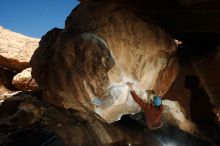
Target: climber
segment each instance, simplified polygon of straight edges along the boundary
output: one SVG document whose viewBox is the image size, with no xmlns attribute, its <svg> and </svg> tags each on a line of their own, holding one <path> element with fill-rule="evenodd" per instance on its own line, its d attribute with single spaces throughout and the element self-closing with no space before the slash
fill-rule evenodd
<svg viewBox="0 0 220 146">
<path fill-rule="evenodd" d="M 150 102 L 146 102 L 141 99 L 136 93 L 133 88 L 133 83 L 127 82 L 128 87 L 130 88 L 130 92 L 132 96 L 132 97 L 141 108 L 143 111 L 145 116 L 145 120 L 147 125 L 149 129 L 154 130 L 161 128 L 163 125 L 162 121 L 161 120 L 162 113 L 164 109 L 161 98 L 158 96 L 154 96 L 152 101 L 151 99 Z"/>
</svg>

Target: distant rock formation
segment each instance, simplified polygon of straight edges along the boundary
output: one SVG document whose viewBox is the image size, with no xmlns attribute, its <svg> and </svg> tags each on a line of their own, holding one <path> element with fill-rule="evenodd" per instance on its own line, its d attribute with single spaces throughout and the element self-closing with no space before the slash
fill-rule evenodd
<svg viewBox="0 0 220 146">
<path fill-rule="evenodd" d="M 24 76 L 20 74 L 15 77 L 14 82 L 13 80 L 14 86 L 12 83 L 13 77 L 18 73 L 31 66 L 29 64 L 30 59 L 33 54 L 35 50 L 39 45 L 38 44 L 40 39 L 33 38 L 11 31 L 0 26 L 0 75 L 1 73 L 0 82 L 1 86 L 0 89 L 2 93 L 10 90 L 28 90 L 32 89 L 37 88 L 37 86 L 34 81 L 35 80 L 31 80 L 31 84 L 27 79 L 27 78 L 31 79 L 31 75 L 29 72 L 29 77 L 27 77 L 27 72 Z M 25 84 L 24 82 L 24 78 L 26 79 Z M 3 89 L 5 88 L 9 89 L 7 90 Z"/>
<path fill-rule="evenodd" d="M 33 53 L 38 46 L 39 39 L 37 39 L 22 35 L 23 34 L 16 33 L 6 29 L 1 26 L 0 27 L 0 66 L 9 70 L 18 72 L 23 70 L 24 69 L 29 67 L 29 61 Z"/>
</svg>

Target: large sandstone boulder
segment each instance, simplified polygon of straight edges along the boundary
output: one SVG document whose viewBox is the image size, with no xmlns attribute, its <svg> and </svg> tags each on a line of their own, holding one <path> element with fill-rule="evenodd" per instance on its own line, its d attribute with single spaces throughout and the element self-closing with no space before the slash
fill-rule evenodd
<svg viewBox="0 0 220 146">
<path fill-rule="evenodd" d="M 134 83 L 135 89 L 139 95 L 144 96 L 145 89 L 154 89 L 158 95 L 164 95 L 171 85 L 177 74 L 177 63 L 175 55 L 176 47 L 174 40 L 161 29 L 150 23 L 145 22 L 135 16 L 132 12 L 113 3 L 103 2 L 89 2 L 79 5 L 70 15 L 66 21 L 65 30 L 55 29 L 50 31 L 41 39 L 39 48 L 35 52 L 31 60 L 32 74 L 37 83 L 43 91 L 49 102 L 58 106 L 66 108 L 71 108 L 80 112 L 84 118 L 88 117 L 90 112 L 94 112 L 107 122 L 113 122 L 120 119 L 121 115 L 138 112 L 140 108 L 133 100 L 130 95 L 126 82 L 129 81 Z"/>
<path fill-rule="evenodd" d="M 13 32 L 4 28 L 1 25 L 0 27 L 0 66 L 4 68 L 6 68 L 13 71 L 21 71 L 26 68 L 29 67 L 29 61 L 34 51 L 38 46 L 39 39 L 37 39 L 22 35 L 18 33 Z"/>
</svg>

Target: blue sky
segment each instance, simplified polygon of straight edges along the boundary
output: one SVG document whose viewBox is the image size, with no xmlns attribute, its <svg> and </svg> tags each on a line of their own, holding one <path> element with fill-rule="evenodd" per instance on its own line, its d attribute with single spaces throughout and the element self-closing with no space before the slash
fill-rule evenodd
<svg viewBox="0 0 220 146">
<path fill-rule="evenodd" d="M 62 28 L 64 27 L 65 20 L 72 10 L 79 2 L 76 0 L 0 0 L 0 25 L 6 28 L 19 33 L 33 37 L 37 38 L 41 38 L 47 31 L 55 27 Z"/>
</svg>

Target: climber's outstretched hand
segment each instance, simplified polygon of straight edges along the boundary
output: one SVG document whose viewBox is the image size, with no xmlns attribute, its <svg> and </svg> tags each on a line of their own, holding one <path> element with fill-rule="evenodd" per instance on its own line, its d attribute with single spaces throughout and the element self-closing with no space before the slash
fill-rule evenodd
<svg viewBox="0 0 220 146">
<path fill-rule="evenodd" d="M 130 90 L 133 91 L 134 90 L 133 87 L 133 83 L 129 82 L 127 82 L 127 84 Z"/>
</svg>

